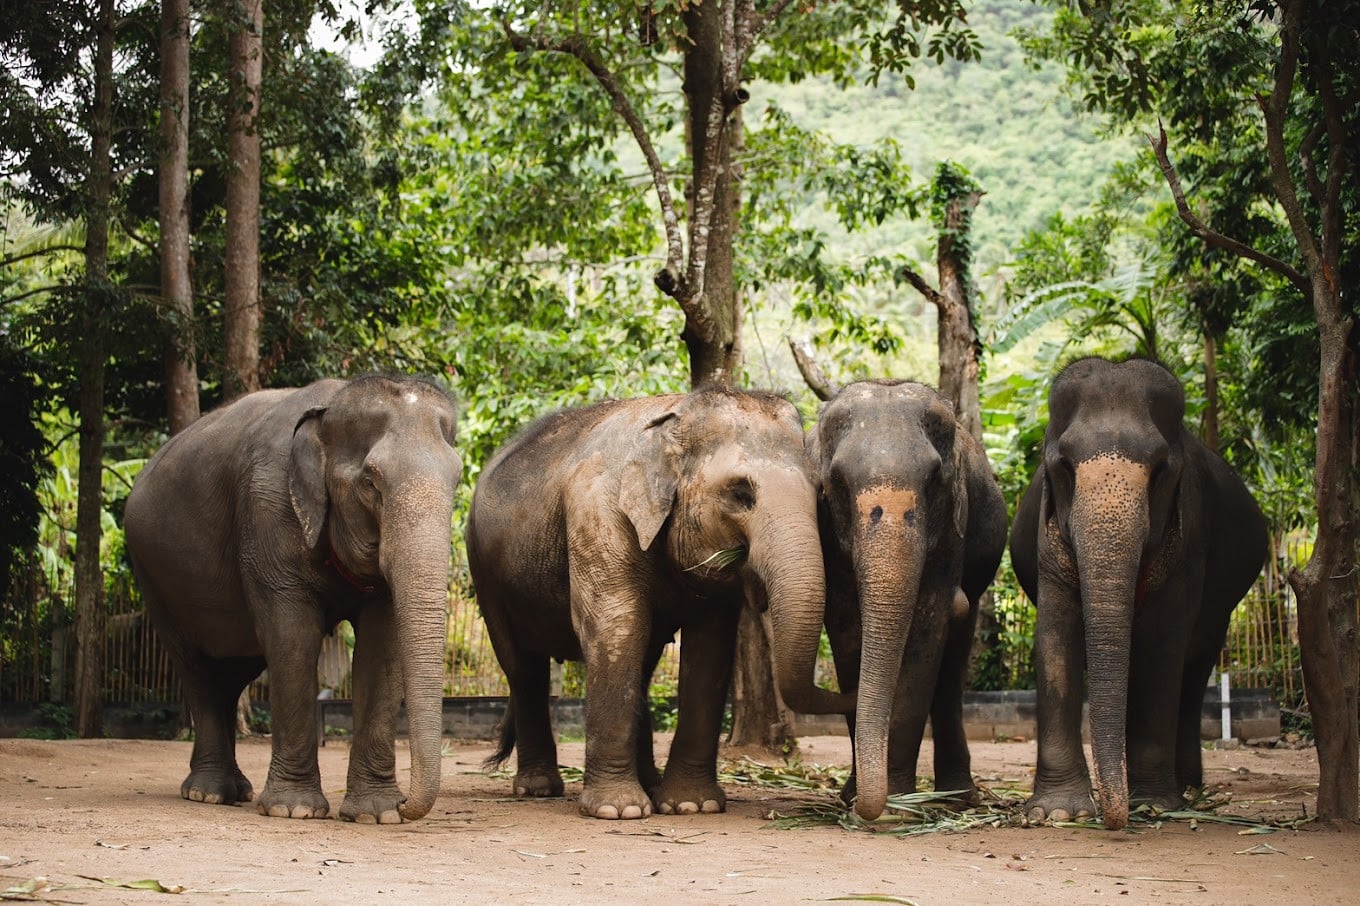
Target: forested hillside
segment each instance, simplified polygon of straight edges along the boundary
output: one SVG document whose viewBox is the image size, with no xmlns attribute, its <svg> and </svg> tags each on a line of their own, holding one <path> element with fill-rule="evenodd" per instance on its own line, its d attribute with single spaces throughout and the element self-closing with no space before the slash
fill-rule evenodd
<svg viewBox="0 0 1360 906">
<path fill-rule="evenodd" d="M 1011 259 L 1027 231 L 1040 229 L 1054 212 L 1079 213 L 1091 203 L 1116 163 L 1131 156 L 1135 147 L 1127 138 L 1101 138 L 1099 118 L 1079 111 L 1071 97 L 1062 92 L 1063 72 L 1056 64 L 1027 65 L 1021 47 L 1010 31 L 1020 26 L 1033 27 L 1051 19 L 1052 12 L 1027 0 L 981 0 L 970 6 L 969 21 L 982 43 L 981 58 L 978 62 L 917 62 L 910 72 L 915 88 L 906 85 L 903 75 L 885 73 L 874 83 L 843 89 L 824 79 L 809 79 L 795 85 L 754 86 L 752 107 L 772 103 L 789 111 L 803 126 L 823 131 L 841 143 L 866 146 L 888 137 L 899 143 L 915 180 L 926 183 L 939 160 L 952 159 L 971 171 L 987 193 L 973 221 L 979 276 L 991 275 Z M 836 239 L 850 251 L 906 254 L 924 263 L 933 259 L 933 241 L 927 224 L 900 218 L 866 234 Z"/>
</svg>

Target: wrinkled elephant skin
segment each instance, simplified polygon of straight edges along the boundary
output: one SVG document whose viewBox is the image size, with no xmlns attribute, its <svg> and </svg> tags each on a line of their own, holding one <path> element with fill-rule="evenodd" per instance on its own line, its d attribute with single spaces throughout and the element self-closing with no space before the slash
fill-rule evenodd
<svg viewBox="0 0 1360 906">
<path fill-rule="evenodd" d="M 792 405 L 780 397 L 718 388 L 682 395 L 615 401 L 559 413 L 538 421 L 501 451 L 479 476 L 467 525 L 469 565 L 492 643 L 512 689 L 496 763 L 517 749 L 516 795 L 560 795 L 563 789 L 548 708 L 549 658 L 584 660 L 587 668 L 585 776 L 579 811 L 596 818 L 641 818 L 653 813 L 720 812 L 727 804 L 716 779 L 717 746 L 734 653 L 737 619 L 746 601 L 769 602 L 776 678 L 789 707 L 810 711 L 848 711 L 853 702 L 815 686 L 813 672 L 824 607 L 824 584 L 817 532 L 814 478 L 803 454 L 801 421 Z M 677 631 L 683 629 L 677 728 L 663 778 L 654 767 L 647 690 L 656 662 Z"/>
<path fill-rule="evenodd" d="M 867 821 L 879 816 L 889 794 L 915 792 L 917 762 L 927 716 L 934 736 L 936 790 L 958 791 L 965 801 L 975 795 L 962 719 L 962 695 L 979 600 L 994 576 L 1005 545 L 1006 513 L 1002 496 L 982 449 L 957 422 L 951 405 L 931 388 L 907 381 L 866 381 L 849 385 L 823 408 L 817 425 L 807 432 L 807 450 L 820 478 L 819 506 L 828 595 L 826 623 L 841 687 L 857 694 L 857 710 L 849 722 L 855 753 L 854 771 L 843 795 Z"/>
<path fill-rule="evenodd" d="M 180 792 L 188 800 L 228 804 L 254 800 L 262 815 L 317 819 L 331 814 L 317 768 L 317 661 L 323 638 L 342 620 L 352 621 L 356 640 L 353 668 L 355 732 L 341 817 L 361 822 L 393 823 L 426 815 L 438 792 L 442 723 L 441 711 L 453 497 L 463 467 L 455 451 L 455 409 L 444 390 L 422 380 L 369 377 L 348 382 L 330 379 L 297 389 L 259 391 L 211 412 L 174 437 L 146 464 L 128 499 L 125 514 L 127 547 L 150 615 L 182 681 L 196 732 L 189 773 Z M 273 752 L 268 778 L 258 795 L 236 765 L 235 704 L 246 684 L 268 667 Z M 412 764 L 410 789 L 403 795 L 395 780 L 396 716 L 405 697 Z"/>
<path fill-rule="evenodd" d="M 1017 509 L 1010 540 L 1012 562 L 1023 589 L 1036 604 L 1035 659 L 1038 677 L 1038 766 L 1028 817 L 1036 822 L 1094 815 L 1096 803 L 1081 740 L 1082 689 L 1086 686 L 1100 811 L 1108 828 L 1126 825 L 1132 802 L 1176 809 L 1186 788 L 1203 784 L 1199 729 L 1203 692 L 1226 635 L 1230 614 L 1258 576 L 1267 547 L 1265 520 L 1242 480 L 1184 427 L 1185 396 L 1177 380 L 1161 365 L 1141 359 L 1118 363 L 1087 357 L 1068 366 L 1053 382 L 1041 465 Z"/>
</svg>

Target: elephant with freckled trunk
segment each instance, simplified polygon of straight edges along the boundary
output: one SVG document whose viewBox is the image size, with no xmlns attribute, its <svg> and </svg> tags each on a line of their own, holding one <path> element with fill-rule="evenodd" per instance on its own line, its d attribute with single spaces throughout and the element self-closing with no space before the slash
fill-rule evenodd
<svg viewBox="0 0 1360 906">
<path fill-rule="evenodd" d="M 726 799 L 715 778 L 718 741 L 731 672 L 739 611 L 748 603 L 769 609 L 773 627 L 773 655 L 778 687 L 789 707 L 806 712 L 847 712 L 854 700 L 816 687 L 813 677 L 824 607 L 824 583 L 816 520 L 815 480 L 803 452 L 801 420 L 791 403 L 774 395 L 710 387 L 689 394 L 606 402 L 545 417 L 496 455 L 479 477 L 467 524 L 468 559 L 480 608 L 512 693 L 495 764 L 517 749 L 516 794 L 558 796 L 563 791 L 548 707 L 549 658 L 584 660 L 587 666 L 585 777 L 579 811 L 597 818 L 641 818 L 653 813 L 721 812 Z M 682 630 L 677 727 L 663 778 L 654 765 L 647 689 L 656 662 L 677 631 Z"/>
<path fill-rule="evenodd" d="M 1202 785 L 1200 716 L 1205 686 L 1223 645 L 1230 614 L 1257 577 L 1266 556 L 1267 532 L 1263 515 L 1240 478 L 1186 429 L 1184 391 L 1171 373 L 1153 361 L 1086 358 L 1069 365 L 1053 382 L 1041 465 L 1020 504 L 1011 533 L 1011 558 L 1022 587 L 1036 604 L 1035 659 L 1038 675 L 1038 765 L 1028 816 L 1034 822 L 1092 815 L 1091 784 L 1081 738 L 1083 674 L 1087 676 L 1090 728 L 1101 814 L 1108 829 L 1127 825 L 1131 799 L 1165 809 L 1180 807 L 1185 788 Z"/>
<path fill-rule="evenodd" d="M 880 816 L 888 794 L 915 792 L 917 762 L 927 716 L 934 736 L 936 790 L 960 791 L 967 800 L 975 795 L 962 716 L 962 698 L 979 599 L 994 577 L 1005 545 L 1007 509 L 983 450 L 958 423 L 951 404 L 933 390 L 918 383 L 886 380 L 852 383 L 824 406 L 817 424 L 807 434 L 807 450 L 820 476 L 820 510 L 828 596 L 826 623 L 841 689 L 857 694 L 857 711 L 848 721 L 854 744 L 854 769 L 843 795 L 867 821 Z"/>
<path fill-rule="evenodd" d="M 256 391 L 205 416 L 171 439 L 145 466 L 128 499 L 125 512 L 126 543 L 149 614 L 179 673 L 196 730 L 190 770 L 180 792 L 188 800 L 227 804 L 254 800 L 262 815 L 316 819 L 329 814 L 317 763 L 317 661 L 323 638 L 342 620 L 352 621 L 356 640 L 353 668 L 355 732 L 340 817 L 363 822 L 393 823 L 426 815 L 439 791 L 443 676 L 454 492 L 463 468 L 455 449 L 455 408 L 445 392 L 425 380 L 369 377 L 352 381 L 326 380 L 298 389 Z M 235 710 L 239 693 L 267 666 L 270 678 L 272 754 L 268 777 L 258 799 L 235 759 Z M 404 691 L 411 753 L 411 787 L 404 796 L 396 783 L 394 738 Z"/>
</svg>

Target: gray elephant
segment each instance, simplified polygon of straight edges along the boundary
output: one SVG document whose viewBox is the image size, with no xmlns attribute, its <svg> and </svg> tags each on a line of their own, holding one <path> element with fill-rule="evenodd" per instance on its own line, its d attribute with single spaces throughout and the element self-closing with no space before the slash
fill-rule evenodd
<svg viewBox="0 0 1360 906">
<path fill-rule="evenodd" d="M 453 497 L 463 467 L 455 450 L 455 409 L 444 390 L 418 379 L 367 377 L 348 382 L 328 379 L 303 388 L 254 392 L 201 418 L 167 443 L 146 465 L 126 502 L 126 543 L 149 613 L 178 671 L 196 729 L 191 765 L 180 795 L 195 801 L 229 804 L 252 800 L 263 815 L 300 818 L 328 816 L 317 760 L 316 666 L 322 639 L 341 619 L 353 622 L 356 640 L 353 671 L 355 731 L 341 818 L 387 824 L 426 815 L 439 791 L 443 679 Z M 235 759 L 235 706 L 241 690 L 267 666 L 270 678 L 272 754 L 268 778 L 257 798 Z M 404 690 L 411 751 L 411 789 L 403 796 L 395 780 L 395 723 Z"/>
<path fill-rule="evenodd" d="M 1088 675 L 1089 718 L 1101 813 L 1108 829 L 1126 826 L 1131 798 L 1165 808 L 1179 807 L 1185 787 L 1202 785 L 1200 715 L 1205 686 L 1223 645 L 1230 614 L 1257 577 L 1267 552 L 1267 532 L 1263 515 L 1240 478 L 1184 427 L 1184 391 L 1171 372 L 1153 361 L 1086 358 L 1067 366 L 1052 383 L 1042 463 L 1018 507 L 1009 545 L 1019 583 L 1037 606 L 1035 657 L 1038 674 L 1038 760 L 1034 793 L 1028 804 L 1031 821 L 1093 815 L 1091 785 L 1081 739 L 1083 671 Z"/>
<path fill-rule="evenodd" d="M 774 395 L 713 388 L 680 395 L 606 402 L 545 417 L 499 452 L 479 476 L 467 525 L 468 562 L 493 646 L 510 684 L 511 699 L 495 764 L 519 748 L 514 790 L 521 795 L 560 795 L 563 789 L 548 708 L 549 658 L 584 660 L 587 666 L 586 749 L 581 814 L 601 818 L 640 818 L 653 813 L 723 812 L 726 799 L 715 778 L 718 739 L 729 682 L 739 613 L 747 600 L 770 609 L 777 685 L 790 707 L 807 712 L 847 712 L 854 700 L 817 687 L 812 678 L 824 608 L 824 585 L 816 519 L 815 481 L 803 453 L 801 420 L 791 403 Z M 653 760 L 646 688 L 664 646 L 682 629 L 678 722 L 663 779 Z"/>
<path fill-rule="evenodd" d="M 975 793 L 962 717 L 962 698 L 979 599 L 994 577 L 1005 546 L 1006 506 L 983 450 L 957 422 L 952 405 L 932 389 L 918 383 L 886 380 L 852 383 L 824 406 L 817 424 L 807 433 L 807 449 L 820 477 L 820 513 L 828 595 L 826 623 L 841 689 L 857 693 L 857 711 L 848 721 L 854 744 L 855 768 L 842 796 L 868 821 L 882 814 L 888 794 L 915 791 L 917 762 L 927 715 L 933 730 L 936 790 L 960 790 L 970 799 Z"/>
</svg>

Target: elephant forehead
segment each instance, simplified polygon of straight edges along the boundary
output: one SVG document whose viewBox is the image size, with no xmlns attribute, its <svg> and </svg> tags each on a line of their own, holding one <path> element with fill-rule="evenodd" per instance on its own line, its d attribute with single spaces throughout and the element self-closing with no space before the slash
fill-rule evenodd
<svg viewBox="0 0 1360 906">
<path fill-rule="evenodd" d="M 1149 469 L 1146 464 L 1130 460 L 1116 453 L 1104 452 L 1079 462 L 1075 467 L 1074 514 L 1080 510 L 1090 508 L 1085 515 L 1103 520 L 1127 519 L 1146 509 L 1141 502 L 1146 500 Z"/>
<path fill-rule="evenodd" d="M 918 496 L 915 490 L 886 485 L 877 485 L 863 490 L 856 495 L 855 502 L 856 509 L 861 518 L 877 521 L 885 516 L 890 518 L 897 515 L 903 516 L 916 509 L 918 502 Z"/>
</svg>

